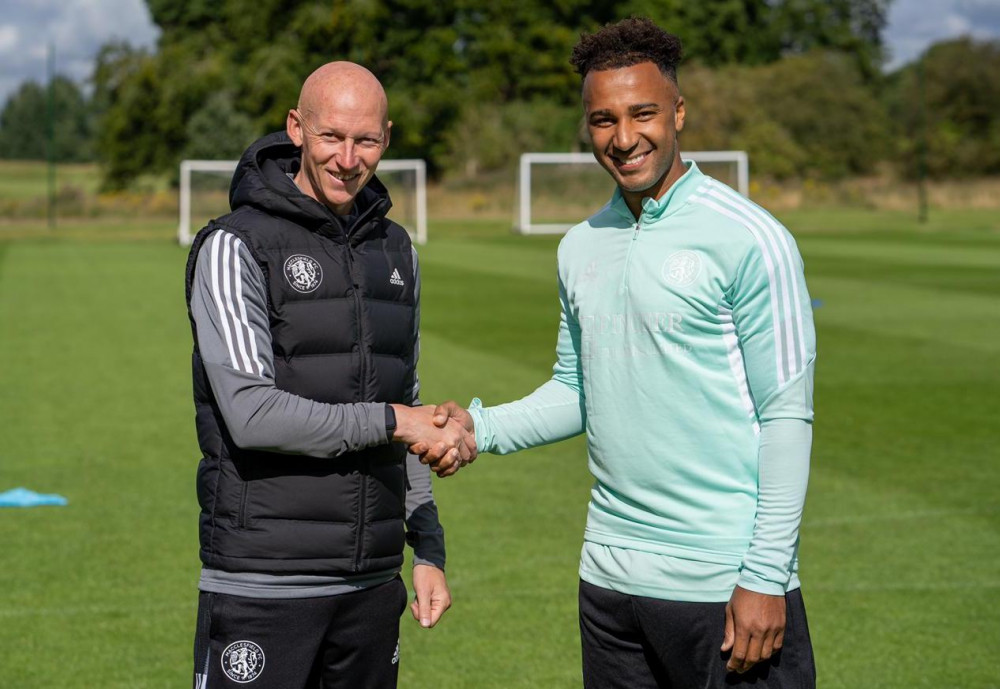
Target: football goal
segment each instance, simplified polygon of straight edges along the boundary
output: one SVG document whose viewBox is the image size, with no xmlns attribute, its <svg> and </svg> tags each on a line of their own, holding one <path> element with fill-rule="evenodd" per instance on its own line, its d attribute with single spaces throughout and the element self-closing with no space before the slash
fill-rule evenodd
<svg viewBox="0 0 1000 689">
<path fill-rule="evenodd" d="M 615 184 L 591 153 L 532 153 L 522 154 L 520 158 L 514 230 L 522 234 L 557 234 L 566 232 L 569 228 L 600 209 L 610 199 Z M 703 172 L 731 186 L 745 196 L 749 197 L 749 179 L 748 158 L 745 151 L 682 151 L 682 158 L 695 161 Z"/>
<path fill-rule="evenodd" d="M 228 194 L 230 182 L 238 160 L 183 160 L 180 167 L 179 210 L 178 240 L 182 245 L 190 245 L 196 232 L 213 219 L 229 212 Z M 427 242 L 426 163 L 420 159 L 387 159 L 380 161 L 376 174 L 389 190 L 394 204 L 388 216 L 406 229 L 416 243 L 423 244 Z"/>
</svg>

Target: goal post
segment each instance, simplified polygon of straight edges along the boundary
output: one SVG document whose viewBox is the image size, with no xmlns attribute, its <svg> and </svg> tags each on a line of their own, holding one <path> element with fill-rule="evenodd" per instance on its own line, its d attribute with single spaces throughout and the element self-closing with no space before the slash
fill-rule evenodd
<svg viewBox="0 0 1000 689">
<path fill-rule="evenodd" d="M 180 166 L 179 191 L 179 215 L 178 242 L 183 246 L 188 246 L 193 242 L 194 236 L 192 229 L 192 172 L 217 173 L 225 174 L 230 178 L 239 163 L 235 160 L 182 160 Z M 201 228 L 211 217 L 198 217 L 197 222 L 197 229 Z"/>
<path fill-rule="evenodd" d="M 228 212 L 228 193 L 229 181 L 238 164 L 238 160 L 185 160 L 180 163 L 178 243 L 185 246 L 190 245 L 196 231 L 205 225 L 210 219 Z M 398 185 L 388 184 L 386 186 L 398 190 L 392 194 L 394 206 L 389 215 L 400 217 L 396 221 L 406 229 L 417 244 L 427 243 L 427 204 L 426 195 L 427 181 L 426 162 L 421 159 L 384 159 L 379 162 L 377 172 L 381 178 L 383 173 L 391 173 L 387 177 L 402 175 L 413 178 L 412 185 L 405 185 L 407 189 L 401 192 Z M 194 200 L 198 196 L 196 186 L 192 186 L 192 173 L 214 175 L 217 181 L 206 194 L 207 201 L 204 208 L 195 208 Z M 224 183 L 221 188 L 219 182 L 220 177 Z"/>
<path fill-rule="evenodd" d="M 565 189 L 564 203 L 571 204 L 581 220 L 594 212 L 601 206 L 586 203 L 598 199 L 600 204 L 606 203 L 614 182 L 600 166 L 592 153 L 546 153 L 533 152 L 521 154 L 518 174 L 517 213 L 513 230 L 522 234 L 563 234 L 575 223 L 559 222 L 548 222 L 540 218 L 537 195 L 538 184 L 533 185 L 533 169 L 537 166 L 561 166 L 573 180 Z M 747 152 L 738 150 L 723 151 L 683 151 L 682 159 L 695 161 L 699 164 L 728 165 L 731 171 L 726 180 L 743 195 L 749 198 L 749 169 Z"/>
</svg>

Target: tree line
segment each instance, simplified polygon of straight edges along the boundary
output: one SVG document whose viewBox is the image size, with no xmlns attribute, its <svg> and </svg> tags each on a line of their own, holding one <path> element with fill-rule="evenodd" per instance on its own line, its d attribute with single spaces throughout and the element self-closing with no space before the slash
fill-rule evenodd
<svg viewBox="0 0 1000 689">
<path fill-rule="evenodd" d="M 648 16 L 683 39 L 686 57 L 679 75 L 689 114 L 681 144 L 689 150 L 746 149 L 756 176 L 836 178 L 889 168 L 907 176 L 922 166 L 933 176 L 1000 174 L 1000 42 L 965 38 L 933 45 L 917 62 L 885 75 L 883 34 L 890 0 L 569 0 L 530 4 L 519 0 L 379 0 L 330 2 L 318 0 L 146 0 L 161 37 L 155 51 L 139 50 L 119 41 L 104 45 L 97 56 L 90 97 L 62 76 L 54 81 L 54 152 L 57 160 L 99 160 L 107 188 L 124 188 L 139 175 L 173 173 L 182 158 L 234 158 L 258 135 L 281 128 L 306 74 L 331 59 L 348 59 L 367 65 L 385 84 L 394 123 L 391 156 L 427 158 L 434 175 L 471 177 L 509 170 L 520 152 L 585 150 L 577 77 L 567 61 L 580 33 L 631 15 Z M 46 92 L 40 84 L 28 82 L 10 97 L 0 113 L 0 158 L 44 158 Z"/>
</svg>

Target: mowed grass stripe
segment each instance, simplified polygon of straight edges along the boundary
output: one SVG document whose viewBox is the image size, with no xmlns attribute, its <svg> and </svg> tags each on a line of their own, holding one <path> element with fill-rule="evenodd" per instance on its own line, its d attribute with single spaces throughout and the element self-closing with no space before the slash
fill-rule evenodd
<svg viewBox="0 0 1000 689">
<path fill-rule="evenodd" d="M 966 293 L 996 299 L 1000 294 L 1000 283 L 997 279 L 998 269 L 980 266 L 965 267 L 954 265 L 933 266 L 929 265 L 898 264 L 888 260 L 851 259 L 851 275 L 861 275 L 873 284 L 895 284 L 927 288 L 944 292 Z M 813 256 L 805 270 L 809 278 L 841 275 L 844 268 L 843 259 Z"/>
<path fill-rule="evenodd" d="M 997 269 L 1000 265 L 1000 248 L 995 245 L 969 247 L 959 244 L 938 241 L 915 244 L 910 239 L 897 236 L 891 239 L 884 239 L 877 241 L 859 241 L 849 237 L 808 237 L 799 239 L 800 246 L 809 253 L 811 260 L 820 257 L 846 260 L 877 261 L 899 265 L 924 266 L 931 269 L 959 266 L 963 268 L 990 268 Z"/>
<path fill-rule="evenodd" d="M 822 307 L 815 314 L 817 322 L 834 323 L 857 330 L 866 330 L 891 336 L 932 340 L 945 345 L 960 347 L 976 352 L 996 352 L 1000 347 L 1000 303 L 995 297 L 907 285 L 880 283 L 875 278 L 815 276 L 810 278 L 810 295 L 822 301 Z"/>
<path fill-rule="evenodd" d="M 809 237 L 816 236 L 837 237 L 849 240 L 878 242 L 890 237 L 901 237 L 901 241 L 918 245 L 927 243 L 974 244 L 996 247 L 996 233 L 1000 231 L 1000 214 L 989 208 L 975 208 L 931 209 L 927 222 L 919 222 L 917 214 L 916 199 L 912 211 L 890 211 L 843 207 L 811 208 L 778 212 L 778 217 L 796 236 Z"/>
<path fill-rule="evenodd" d="M 540 365 L 470 345 L 461 340 L 445 338 L 435 333 L 424 333 L 422 337 L 422 353 L 419 368 L 422 386 L 421 399 L 427 404 L 439 401 L 444 397 L 458 397 L 460 403 L 467 404 L 473 395 L 481 397 L 486 405 L 509 401 L 502 397 L 518 390 L 526 394 L 547 380 L 551 374 L 551 361 L 546 365 Z M 553 334 L 549 358 L 554 360 L 554 338 Z M 526 347 L 539 346 L 539 343 L 525 343 Z"/>
<path fill-rule="evenodd" d="M 843 238 L 811 238 L 799 243 L 808 256 L 806 267 L 807 277 L 861 277 L 876 284 L 887 283 L 929 288 L 949 292 L 963 292 L 993 297 L 1000 295 L 1000 249 L 996 245 L 969 247 L 964 244 L 936 242 L 912 244 L 898 238 L 876 242 L 853 237 Z"/>
<path fill-rule="evenodd" d="M 556 241 L 551 238 L 523 237 L 505 237 L 501 240 L 489 242 L 460 240 L 432 243 L 418 249 L 422 273 L 458 270 L 474 273 L 476 277 L 466 286 L 466 290 L 475 290 L 495 277 L 507 279 L 521 279 L 535 283 L 539 289 L 546 289 L 554 293 L 557 282 Z"/>
<path fill-rule="evenodd" d="M 421 321 L 422 337 L 435 336 L 508 360 L 511 364 L 550 369 L 553 362 L 559 319 L 557 287 L 554 280 L 546 289 L 536 280 L 497 275 L 481 277 L 475 268 L 453 268 L 446 271 L 425 270 Z"/>
</svg>

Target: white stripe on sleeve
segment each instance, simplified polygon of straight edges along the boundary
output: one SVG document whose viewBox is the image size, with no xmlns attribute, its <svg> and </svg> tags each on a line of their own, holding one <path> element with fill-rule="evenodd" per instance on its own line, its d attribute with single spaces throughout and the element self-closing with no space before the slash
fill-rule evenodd
<svg viewBox="0 0 1000 689">
<path fill-rule="evenodd" d="M 727 355 L 732 373 L 735 379 L 740 397 L 748 417 L 752 420 L 755 434 L 759 434 L 760 426 L 756 419 L 757 413 L 749 391 L 749 387 L 742 353 L 740 349 L 732 314 L 732 310 L 720 305 L 718 309 L 718 314 L 722 326 L 723 340 L 727 349 Z"/>
<path fill-rule="evenodd" d="M 233 297 L 230 279 L 230 273 L 231 267 L 234 273 L 239 270 L 239 258 L 235 251 L 232 251 L 232 241 L 236 237 L 227 233 L 224 240 L 223 263 L 223 290 L 225 298 L 225 305 L 233 321 L 234 338 L 236 342 L 242 364 L 242 370 L 248 373 L 253 373 L 249 358 L 247 354 L 243 333 L 240 328 Z"/>
<path fill-rule="evenodd" d="M 795 320 L 798 332 L 797 338 L 799 347 L 799 366 L 793 375 L 804 368 L 807 356 L 806 349 L 806 340 L 804 333 L 802 304 L 800 298 L 797 276 L 797 267 L 793 258 L 788 236 L 770 214 L 764 212 L 731 189 L 721 184 L 717 184 L 717 187 L 733 200 L 734 204 L 739 203 L 767 224 L 773 234 L 780 242 L 789 273 L 789 279 L 792 289 L 792 297 Z"/>
<path fill-rule="evenodd" d="M 777 379 L 779 386 L 784 384 L 787 378 L 783 354 L 782 333 L 779 298 L 777 292 L 775 273 L 775 268 L 765 242 L 754 225 L 747 222 L 747 217 L 723 206 L 705 197 L 699 196 L 691 196 L 692 201 L 710 208 L 721 214 L 730 218 L 747 228 L 755 238 L 762 254 L 768 275 L 768 284 L 770 293 L 772 320 L 772 326 L 774 330 Z"/>
<path fill-rule="evenodd" d="M 752 213 L 752 206 L 741 196 L 739 201 L 726 196 L 720 189 L 724 186 L 715 182 L 709 194 L 733 210 L 746 216 L 748 222 L 752 222 L 766 240 L 767 246 L 762 246 L 762 250 L 769 250 L 778 272 L 780 301 L 783 308 L 782 324 L 788 362 L 789 379 L 801 368 L 794 341 L 794 335 L 792 323 L 794 318 L 792 311 L 790 281 L 791 266 L 786 266 L 772 228 L 763 223 L 757 215 Z"/>
<path fill-rule="evenodd" d="M 250 373 L 263 374 L 263 366 L 259 357 L 255 334 L 249 323 L 242 288 L 242 262 L 240 256 L 240 249 L 243 245 L 240 239 L 234 237 L 234 261 L 236 300 L 239 308 L 240 326 L 241 332 L 245 332 L 253 362 L 256 366 L 256 372 L 251 365 Z"/>
<path fill-rule="evenodd" d="M 222 260 L 219 254 L 219 247 L 224 235 L 229 235 L 220 230 L 212 237 L 211 256 L 211 282 L 212 292 L 219 315 L 219 320 L 222 326 L 225 339 L 233 368 L 239 368 L 237 363 L 227 316 L 220 290 L 221 277 L 219 268 Z"/>
</svg>

